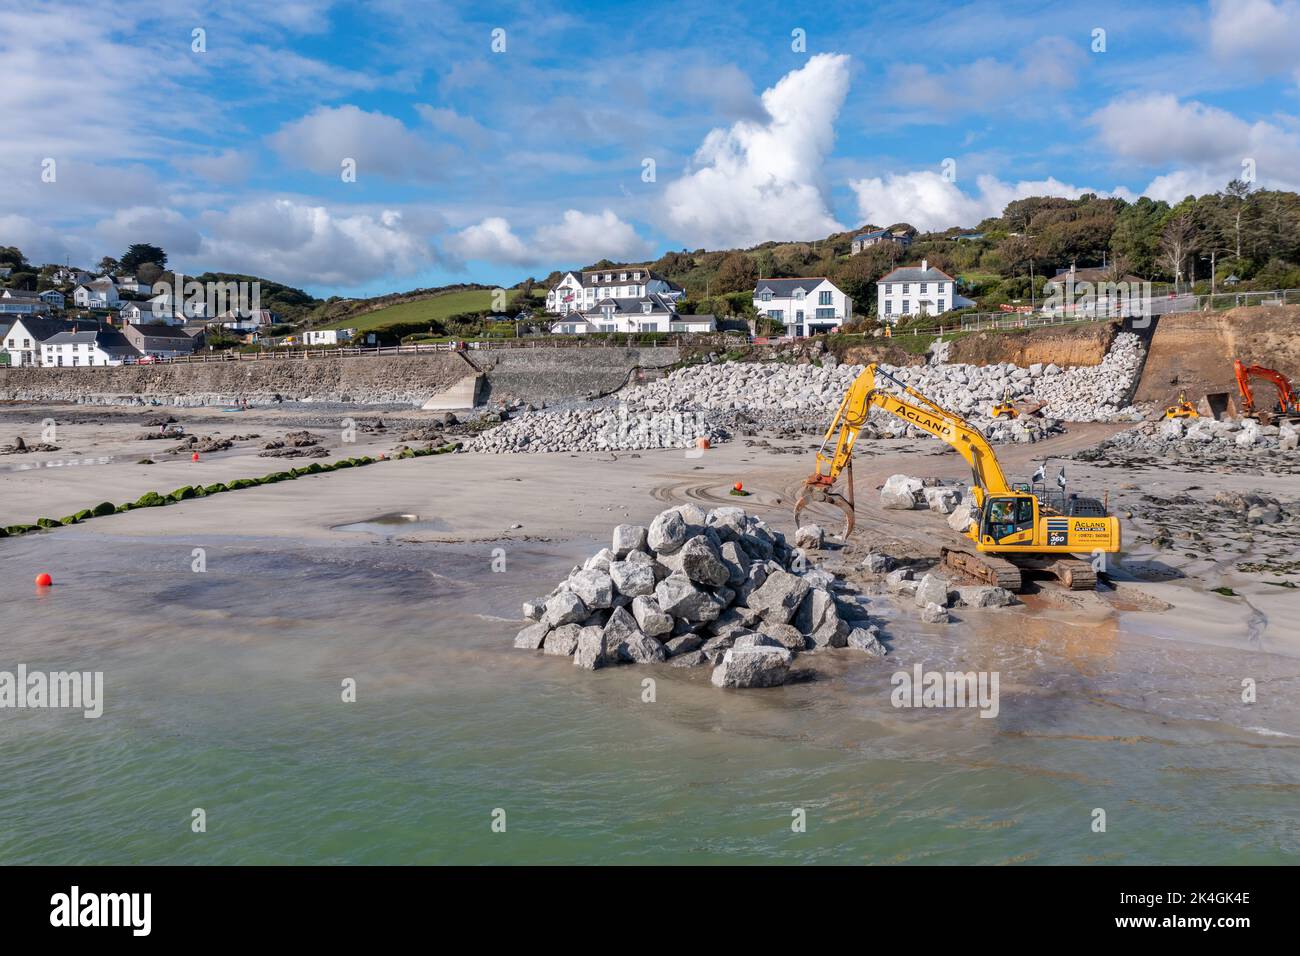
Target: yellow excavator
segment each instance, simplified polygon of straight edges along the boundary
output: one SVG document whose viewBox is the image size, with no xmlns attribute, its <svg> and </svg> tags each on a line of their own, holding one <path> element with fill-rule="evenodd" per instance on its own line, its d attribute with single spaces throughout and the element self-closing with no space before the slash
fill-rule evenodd
<svg viewBox="0 0 1300 956">
<path fill-rule="evenodd" d="M 1108 513 L 1102 501 L 1073 494 L 1066 496 L 1063 470 L 1056 480 L 1060 490 L 1050 490 L 1042 483 L 1046 467 L 1040 467 L 1032 482 L 1009 484 L 989 443 L 977 428 L 873 364 L 866 367 L 848 389 L 817 454 L 815 471 L 807 480 L 793 512 L 797 528 L 802 511 L 813 500 L 836 505 L 847 514 L 846 541 L 854 526 L 852 448 L 872 407 L 877 407 L 948 443 L 971 467 L 973 483 L 969 491 L 972 520 L 964 535 L 970 545 L 942 549 L 944 564 L 979 580 L 1015 591 L 1021 590 L 1024 570 L 1046 571 L 1072 590 L 1094 589 L 1097 573 L 1092 561 L 1076 559 L 1075 554 L 1117 553 L 1121 548 L 1120 519 Z M 884 390 L 877 385 L 877 377 L 887 380 L 914 402 Z M 841 472 L 845 472 L 844 494 L 834 489 Z M 826 452 L 834 438 L 834 453 Z"/>
<path fill-rule="evenodd" d="M 1180 393 L 1178 401 L 1165 409 L 1164 419 L 1189 418 L 1199 418 L 1200 414 L 1195 405 L 1187 399 L 1184 393 Z"/>
<path fill-rule="evenodd" d="M 992 405 L 989 414 L 990 418 L 997 419 L 1003 417 L 1010 419 L 1018 418 L 1019 412 L 1015 405 L 1010 401 L 1008 392 L 1004 390 L 1003 397 L 1001 401 Z"/>
</svg>

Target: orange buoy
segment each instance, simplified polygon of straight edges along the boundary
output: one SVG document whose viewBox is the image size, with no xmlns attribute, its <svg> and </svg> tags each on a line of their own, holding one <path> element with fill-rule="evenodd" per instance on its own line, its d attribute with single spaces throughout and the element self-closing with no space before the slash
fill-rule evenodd
<svg viewBox="0 0 1300 956">
<path fill-rule="evenodd" d="M 198 452 L 194 452 L 192 455 L 192 461 L 197 462 L 200 460 L 200 456 Z"/>
<path fill-rule="evenodd" d="M 697 440 L 697 447 L 700 449 L 710 449 L 710 440 L 706 437 L 699 437 Z"/>
<path fill-rule="evenodd" d="M 35 584 L 39 587 L 48 587 L 52 585 L 52 576 L 48 573 L 42 572 L 35 577 Z"/>
<path fill-rule="evenodd" d="M 743 482 L 738 481 L 733 486 L 734 490 L 738 492 L 743 490 Z"/>
</svg>

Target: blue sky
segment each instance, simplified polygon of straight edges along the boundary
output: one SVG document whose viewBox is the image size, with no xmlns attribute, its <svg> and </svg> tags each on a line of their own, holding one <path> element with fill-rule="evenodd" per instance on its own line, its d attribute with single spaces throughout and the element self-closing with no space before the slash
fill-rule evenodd
<svg viewBox="0 0 1300 956">
<path fill-rule="evenodd" d="M 508 283 L 601 258 L 652 259 L 669 249 L 747 245 L 770 239 L 812 239 L 869 222 L 909 221 L 923 228 L 974 224 L 1018 195 L 1100 193 L 1173 199 L 1218 188 L 1248 167 L 1265 188 L 1300 187 L 1299 0 L 1237 0 L 1231 3 L 1008 3 L 460 4 L 294 0 L 284 3 L 37 3 L 0 0 L 0 116 L 0 244 L 18 244 L 32 260 L 91 264 L 137 240 L 161 244 L 177 268 L 251 272 L 324 294 L 361 295 L 463 281 Z"/>
</svg>

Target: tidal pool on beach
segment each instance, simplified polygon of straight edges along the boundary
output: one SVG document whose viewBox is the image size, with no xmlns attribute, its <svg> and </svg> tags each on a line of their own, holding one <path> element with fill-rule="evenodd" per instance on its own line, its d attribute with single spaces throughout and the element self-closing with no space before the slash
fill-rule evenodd
<svg viewBox="0 0 1300 956">
<path fill-rule="evenodd" d="M 512 647 L 521 601 L 545 593 L 600 541 L 511 542 L 507 572 L 493 572 L 492 544 L 291 544 L 242 536 L 208 541 L 205 572 L 192 571 L 192 542 L 166 538 L 103 540 L 70 529 L 5 541 L 3 669 L 88 670 L 104 672 L 104 716 L 52 710 L 0 710 L 0 863 L 1092 863 L 1295 863 L 1300 838 L 1300 660 L 1250 651 L 1190 644 L 1128 630 L 1124 614 L 1083 626 L 1054 617 L 989 612 L 947 629 L 925 627 L 878 595 L 869 596 L 893 648 L 883 661 L 844 651 L 802 657 L 813 678 L 766 691 L 722 691 L 710 685 L 708 670 L 628 666 L 590 672 Z M 1000 675 L 999 715 L 987 720 L 976 710 L 902 710 L 891 705 L 891 675 L 920 663 L 927 669 L 996 670 Z M 27 570 L 52 570 L 56 586 L 37 593 Z M 1258 702 L 1241 703 L 1241 677 L 1257 681 Z M 206 814 L 206 833 L 190 829 L 196 807 Z M 1092 831 L 1097 808 L 1106 813 L 1106 833 Z M 355 681 L 356 702 L 342 701 L 346 680 Z M 493 832 L 494 811 L 504 811 L 505 833 Z M 654 702 L 644 701 L 646 677 L 654 679 Z M 790 826 L 802 809 L 805 832 Z"/>
</svg>

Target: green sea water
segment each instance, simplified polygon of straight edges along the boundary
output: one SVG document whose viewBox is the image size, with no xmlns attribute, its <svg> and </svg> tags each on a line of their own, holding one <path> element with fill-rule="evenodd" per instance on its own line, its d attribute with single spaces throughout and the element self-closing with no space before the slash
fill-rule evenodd
<svg viewBox="0 0 1300 956">
<path fill-rule="evenodd" d="M 803 657 L 809 679 L 769 691 L 728 692 L 710 686 L 707 669 L 627 666 L 594 672 L 511 648 L 521 601 L 544 593 L 598 542 L 511 544 L 505 573 L 493 572 L 491 547 L 397 544 L 296 547 L 242 536 L 207 543 L 207 572 L 192 572 L 191 541 L 106 542 L 71 529 L 2 542 L 0 668 L 103 671 L 104 715 L 94 721 L 64 710 L 0 710 L 0 864 L 769 863 L 1295 863 L 1300 849 L 1300 661 L 1191 645 L 1111 626 L 1080 629 L 1046 626 L 925 628 L 875 595 L 869 608 L 884 621 L 893 652 L 881 662 L 848 651 Z M 906 710 L 890 705 L 891 676 L 914 665 L 1000 671 L 1000 713 L 986 720 L 975 710 Z M 1254 674 L 1269 692 L 1249 708 L 1238 700 L 1240 672 Z M 54 573 L 57 586 L 40 595 L 30 582 L 37 567 Z M 204 811 L 207 832 L 193 832 L 194 809 Z M 355 681 L 356 702 L 341 699 L 348 679 Z M 1105 811 L 1106 832 L 1094 832 L 1097 809 Z"/>
</svg>

